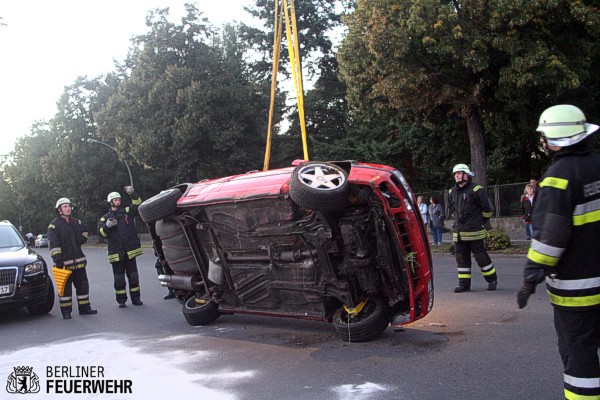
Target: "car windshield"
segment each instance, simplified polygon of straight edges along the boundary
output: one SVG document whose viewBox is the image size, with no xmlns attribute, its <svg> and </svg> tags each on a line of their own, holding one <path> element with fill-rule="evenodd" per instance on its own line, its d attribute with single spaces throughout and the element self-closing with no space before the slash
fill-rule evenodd
<svg viewBox="0 0 600 400">
<path fill-rule="evenodd" d="M 11 226 L 0 226 L 0 248 L 22 247 L 24 245 L 23 241 L 17 231 Z"/>
</svg>

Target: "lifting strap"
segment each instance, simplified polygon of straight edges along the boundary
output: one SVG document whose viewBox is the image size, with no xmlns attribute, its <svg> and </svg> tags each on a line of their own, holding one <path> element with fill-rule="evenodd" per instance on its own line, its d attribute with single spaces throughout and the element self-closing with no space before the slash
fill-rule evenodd
<svg viewBox="0 0 600 400">
<path fill-rule="evenodd" d="M 270 159 L 274 108 L 277 79 L 277 74 L 279 66 L 281 41 L 283 28 L 283 21 L 282 14 L 285 18 L 286 26 L 286 35 L 288 46 L 288 51 L 292 73 L 292 77 L 297 101 L 303 148 L 303 155 L 305 160 L 309 160 L 307 143 L 306 128 L 304 112 L 304 106 L 302 74 L 297 31 L 295 10 L 293 0 L 275 0 L 274 27 L 274 43 L 271 94 L 268 124 L 267 140 L 263 170 L 268 170 Z"/>
</svg>

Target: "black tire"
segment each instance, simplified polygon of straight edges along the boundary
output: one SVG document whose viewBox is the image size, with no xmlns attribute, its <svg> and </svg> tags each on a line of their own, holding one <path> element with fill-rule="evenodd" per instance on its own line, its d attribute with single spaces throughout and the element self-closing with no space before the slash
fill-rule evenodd
<svg viewBox="0 0 600 400">
<path fill-rule="evenodd" d="M 172 188 L 163 191 L 140 204 L 138 211 L 143 221 L 147 223 L 154 222 L 174 214 L 177 212 L 177 200 L 182 196 L 182 192 L 176 188 Z"/>
<path fill-rule="evenodd" d="M 310 209 L 327 210 L 338 210 L 346 204 L 350 187 L 348 181 L 348 175 L 344 170 L 335 164 L 319 162 L 311 162 L 298 166 L 291 174 L 289 194 L 293 201 L 301 207 Z"/>
<path fill-rule="evenodd" d="M 205 303 L 200 303 L 196 302 L 196 296 L 191 296 L 182 306 L 182 311 L 185 318 L 188 323 L 193 326 L 199 326 L 206 325 L 216 320 L 220 315 L 218 308 L 218 304 L 211 300 Z"/>
<path fill-rule="evenodd" d="M 350 342 L 365 342 L 373 339 L 383 333 L 389 324 L 389 319 L 386 312 L 387 306 L 381 298 L 370 298 L 365 306 L 357 315 L 350 317 L 344 308 L 340 308 L 334 316 L 333 321 L 336 333 L 343 341 Z"/>
<path fill-rule="evenodd" d="M 55 300 L 55 294 L 54 287 L 51 280 L 48 278 L 48 293 L 45 302 L 36 304 L 27 305 L 26 307 L 29 313 L 33 315 L 39 315 L 48 314 L 53 308 Z"/>
</svg>

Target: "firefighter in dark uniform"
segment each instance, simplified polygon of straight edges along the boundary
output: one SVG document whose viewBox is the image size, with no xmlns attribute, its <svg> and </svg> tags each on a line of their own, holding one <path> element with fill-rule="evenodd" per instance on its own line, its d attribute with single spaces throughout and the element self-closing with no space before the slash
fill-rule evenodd
<svg viewBox="0 0 600 400">
<path fill-rule="evenodd" d="M 448 202 L 450 211 L 454 214 L 453 237 L 453 243 L 458 273 L 458 285 L 454 290 L 455 294 L 471 290 L 471 253 L 472 253 L 487 283 L 487 290 L 492 291 L 497 289 L 497 274 L 493 263 L 485 248 L 484 241 L 486 233 L 484 226 L 493 213 L 493 207 L 488 197 L 487 191 L 481 186 L 470 181 L 469 177 L 474 175 L 466 164 L 456 164 L 452 170 L 456 185 L 449 190 Z"/>
<path fill-rule="evenodd" d="M 60 308 L 63 319 L 71 319 L 72 307 L 72 284 L 75 286 L 79 315 L 90 315 L 97 314 L 97 310 L 91 308 L 89 297 L 89 284 L 86 271 L 87 260 L 80 246 L 87 242 L 88 233 L 86 228 L 78 219 L 71 217 L 72 207 L 69 198 L 60 198 L 56 203 L 55 208 L 59 214 L 48 226 L 49 250 L 55 267 L 71 271 L 64 286 L 64 292 L 59 297 Z"/>
<path fill-rule="evenodd" d="M 117 192 L 110 193 L 106 198 L 109 205 L 109 212 L 100 219 L 99 226 L 99 233 L 108 240 L 108 260 L 112 266 L 114 278 L 114 286 L 117 302 L 120 308 L 125 308 L 127 299 L 126 276 L 129 283 L 129 292 L 132 304 L 138 306 L 142 305 L 136 257 L 144 253 L 136 230 L 135 218 L 138 213 L 138 207 L 142 201 L 140 197 L 131 186 L 123 188 L 133 201 L 129 207 L 121 207 L 121 195 Z"/>
<path fill-rule="evenodd" d="M 524 283 L 517 296 L 518 308 L 526 307 L 528 296 L 535 292 L 536 285 L 545 280 L 547 293 L 554 310 L 554 322 L 558 337 L 558 345 L 564 368 L 564 395 L 566 399 L 600 399 L 600 365 L 598 353 L 600 345 L 600 246 L 598 242 L 600 235 L 600 157 L 593 152 L 591 134 L 597 131 L 600 126 L 587 123 L 583 112 L 573 105 L 558 105 L 549 108 L 542 113 L 537 130 L 541 133 L 541 139 L 547 153 L 552 154 L 552 163 L 539 185 L 536 204 L 533 211 L 533 239 L 531 243 L 524 272 Z"/>
</svg>

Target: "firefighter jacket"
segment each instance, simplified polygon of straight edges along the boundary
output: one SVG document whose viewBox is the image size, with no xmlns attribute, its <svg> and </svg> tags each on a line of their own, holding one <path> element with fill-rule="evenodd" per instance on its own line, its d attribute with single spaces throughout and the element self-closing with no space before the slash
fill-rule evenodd
<svg viewBox="0 0 600 400">
<path fill-rule="evenodd" d="M 600 156 L 592 153 L 591 145 L 585 140 L 583 144 L 560 149 L 553 157 L 553 162 L 540 183 L 532 216 L 533 228 L 533 238 L 528 253 L 525 271 L 525 282 L 536 284 L 541 282 L 546 276 L 546 286 L 550 301 L 557 308 L 574 311 L 581 310 L 600 309 L 600 246 L 597 241 L 600 236 Z"/>
<path fill-rule="evenodd" d="M 454 216 L 453 235 L 453 242 L 466 241 L 483 240 L 486 235 L 484 225 L 492 216 L 494 209 L 488 197 L 487 191 L 481 186 L 472 182 L 468 182 L 462 187 L 457 184 L 449 190 L 448 202 L 450 210 Z"/>
<path fill-rule="evenodd" d="M 59 216 L 52 220 L 48 227 L 48 234 L 50 254 L 53 260 L 54 265 L 58 267 L 63 267 L 66 269 L 73 270 L 86 267 L 87 262 L 86 258 L 81 248 L 82 245 L 87 242 L 88 234 L 87 228 L 78 219 L 71 217 L 67 219 Z"/>
<path fill-rule="evenodd" d="M 108 259 L 109 263 L 116 263 L 135 258 L 143 253 L 138 235 L 136 229 L 135 218 L 138 214 L 138 207 L 142 201 L 139 195 L 135 192 L 131 194 L 132 204 L 127 207 L 121 207 L 115 211 L 110 211 L 101 218 L 98 226 L 100 235 L 108 240 Z M 117 219 L 117 225 L 109 228 L 105 223 L 111 218 Z"/>
</svg>

